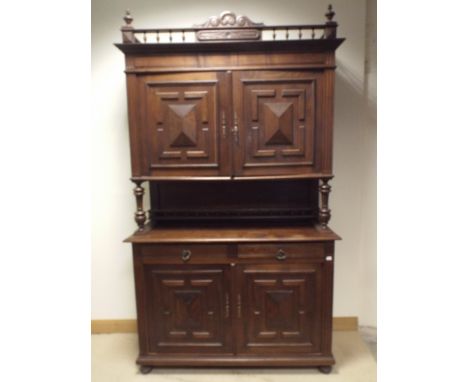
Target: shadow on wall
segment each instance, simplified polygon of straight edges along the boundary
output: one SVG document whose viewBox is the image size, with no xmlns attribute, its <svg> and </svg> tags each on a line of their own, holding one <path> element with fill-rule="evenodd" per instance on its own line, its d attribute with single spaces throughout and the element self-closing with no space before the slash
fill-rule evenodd
<svg viewBox="0 0 468 382">
<path fill-rule="evenodd" d="M 362 143 L 360 135 L 360 127 L 363 122 L 363 116 L 365 109 L 365 105 L 364 82 L 363 78 L 359 78 L 353 73 L 346 69 L 345 63 L 337 61 L 337 65 L 335 81 L 334 128 L 334 138 L 335 146 L 334 151 L 335 163 L 334 167 L 337 172 L 337 185 L 341 178 L 341 185 L 346 185 L 349 176 L 356 177 L 360 176 L 359 169 L 360 150 L 362 149 Z M 353 193 L 347 193 L 351 196 Z M 344 175 L 343 179 L 340 175 Z"/>
<path fill-rule="evenodd" d="M 334 154 L 335 161 L 334 165 L 336 177 L 334 181 L 334 193 L 332 190 L 332 218 L 336 229 L 346 242 L 345 248 L 341 243 L 337 243 L 337 252 L 346 249 L 346 254 L 337 265 L 337 279 L 344 280 L 359 286 L 355 291 L 360 291 L 355 297 L 360 308 L 359 316 L 366 322 L 373 322 L 372 318 L 375 314 L 375 296 L 367 291 L 374 290 L 375 259 L 376 253 L 376 194 L 376 99 L 368 88 L 368 78 L 358 76 L 346 67 L 345 63 L 337 60 L 337 66 L 335 84 Z M 346 274 L 340 275 L 350 266 L 357 271 L 353 276 Z"/>
<path fill-rule="evenodd" d="M 375 114 L 377 103 L 375 95 L 370 94 L 368 88 L 369 75 L 363 75 L 362 79 L 346 67 L 345 63 L 337 58 L 336 61 L 336 94 L 341 94 L 340 91 L 344 89 L 346 93 L 351 95 L 353 100 L 360 101 L 362 107 L 367 113 L 371 115 Z"/>
<path fill-rule="evenodd" d="M 346 67 L 345 63 L 337 60 L 337 65 L 335 83 L 335 110 L 334 133 L 335 147 L 334 151 L 336 160 L 337 170 L 345 176 L 344 180 L 353 172 L 355 177 L 362 176 L 362 165 L 367 161 L 376 159 L 374 158 L 368 158 L 367 154 L 375 148 L 368 145 L 376 145 L 376 143 L 365 139 L 366 131 L 376 129 L 376 99 L 369 95 L 366 86 L 366 78 L 358 76 Z"/>
</svg>

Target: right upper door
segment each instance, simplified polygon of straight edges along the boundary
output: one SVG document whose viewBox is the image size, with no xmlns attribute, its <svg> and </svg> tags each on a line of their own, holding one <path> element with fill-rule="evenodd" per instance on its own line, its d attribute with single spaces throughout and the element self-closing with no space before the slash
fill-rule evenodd
<svg viewBox="0 0 468 382">
<path fill-rule="evenodd" d="M 238 71 L 233 73 L 233 83 L 234 113 L 233 118 L 234 176 L 291 175 L 321 173 L 322 151 L 326 150 L 322 143 L 324 126 L 322 100 L 324 96 L 323 77 L 322 72 L 304 71 L 287 71 L 279 70 L 259 71 Z"/>
</svg>

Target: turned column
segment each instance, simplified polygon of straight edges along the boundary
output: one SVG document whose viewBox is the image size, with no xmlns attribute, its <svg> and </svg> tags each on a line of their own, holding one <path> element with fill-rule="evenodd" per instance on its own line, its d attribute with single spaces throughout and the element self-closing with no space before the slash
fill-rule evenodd
<svg viewBox="0 0 468 382">
<path fill-rule="evenodd" d="M 331 211 L 328 206 L 329 198 L 329 194 L 331 190 L 331 186 L 328 183 L 330 179 L 328 178 L 322 178 L 321 183 L 319 189 L 320 193 L 320 197 L 319 218 L 320 228 L 324 229 L 328 229 L 328 223 L 331 217 Z"/>
<path fill-rule="evenodd" d="M 136 200 L 137 209 L 134 215 L 135 221 L 137 223 L 138 227 L 138 231 L 143 231 L 145 223 L 146 223 L 146 213 L 144 212 L 143 205 L 143 198 L 145 190 L 144 189 L 141 185 L 144 181 L 139 181 L 133 180 L 136 186 L 133 190 Z"/>
</svg>

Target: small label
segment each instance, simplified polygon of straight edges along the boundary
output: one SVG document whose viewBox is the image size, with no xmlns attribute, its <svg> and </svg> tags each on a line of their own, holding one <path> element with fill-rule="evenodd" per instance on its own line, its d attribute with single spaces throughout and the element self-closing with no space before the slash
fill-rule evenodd
<svg viewBox="0 0 468 382">
<path fill-rule="evenodd" d="M 332 261 L 333 260 L 332 256 L 326 256 L 325 259 L 327 261 Z"/>
</svg>

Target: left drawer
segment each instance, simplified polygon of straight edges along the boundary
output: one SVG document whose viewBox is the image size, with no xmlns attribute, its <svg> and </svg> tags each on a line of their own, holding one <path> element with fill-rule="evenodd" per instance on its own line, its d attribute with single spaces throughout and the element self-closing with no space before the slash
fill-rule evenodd
<svg viewBox="0 0 468 382">
<path fill-rule="evenodd" d="M 134 244 L 134 254 L 143 258 L 142 259 L 143 263 L 186 264 L 200 264 L 218 262 L 223 263 L 229 261 L 229 253 L 227 245 L 209 244 Z"/>
</svg>

